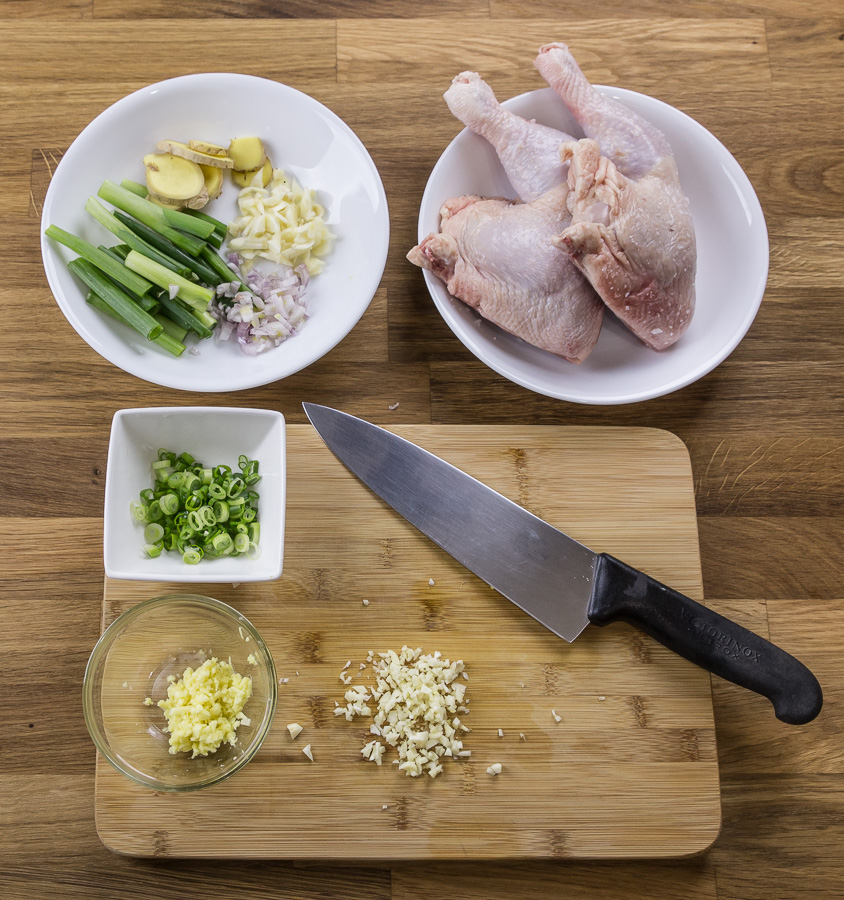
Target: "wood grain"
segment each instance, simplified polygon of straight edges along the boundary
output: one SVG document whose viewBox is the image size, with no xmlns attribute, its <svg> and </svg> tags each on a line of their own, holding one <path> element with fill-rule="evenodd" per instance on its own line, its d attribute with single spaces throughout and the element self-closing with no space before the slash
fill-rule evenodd
<svg viewBox="0 0 844 900">
<path fill-rule="evenodd" d="M 367 18 L 383 16 L 394 18 L 411 18 L 419 15 L 419 4 L 410 0 L 322 0 L 318 3 L 301 0 L 210 0 L 201 4 L 187 4 L 178 11 L 186 16 L 202 19 L 224 17 L 246 19 L 310 18 Z M 173 16 L 173 5 L 165 0 L 139 0 L 128 7 L 120 0 L 87 0 L 93 3 L 93 14 L 95 18 L 127 19 L 168 18 Z M 487 15 L 490 0 L 438 0 L 436 7 L 437 18 L 462 17 L 468 15 Z"/>
<path fill-rule="evenodd" d="M 152 22 L 121 28 L 104 21 L 81 21 L 41 22 L 37 29 L 26 23 L 8 22 L 3 27 L 5 65 L 19 83 L 60 82 L 65 90 L 74 81 L 85 81 L 85 68 L 79 65 L 82 54 L 94 56 L 111 81 L 120 85 L 118 96 L 149 83 L 149 60 L 153 54 L 167 61 L 167 66 L 154 80 L 208 70 L 208 46 L 225 46 L 227 55 L 238 60 L 238 71 L 283 80 L 295 85 L 299 81 L 333 80 L 335 72 L 335 27 L 333 22 L 305 21 L 269 22 L 256 29 L 251 23 L 206 21 L 203 26 L 203 40 L 197 42 L 193 25 L 188 21 L 169 19 L 166 23 Z M 49 66 L 44 65 L 42 53 L 49 46 Z M 266 59 L 274 60 L 269 71 Z M 285 52 L 277 52 L 282 45 Z"/>
<path fill-rule="evenodd" d="M 90 19 L 92 15 L 92 0 L 4 0 L 3 9 L 4 18 L 15 19 L 39 19 L 43 20 L 70 19 Z"/>
<path fill-rule="evenodd" d="M 713 841 L 720 827 L 717 766 L 708 675 L 626 626 L 589 630 L 568 646 L 474 577 L 383 504 L 342 467 L 308 425 L 288 428 L 288 483 L 284 575 L 277 584 L 206 587 L 253 620 L 274 652 L 282 683 L 277 721 L 256 758 L 237 776 L 210 791 L 168 796 L 136 786 L 101 761 L 97 769 L 96 826 L 107 847 L 131 855 L 332 859 L 674 857 L 699 853 Z M 651 430 L 404 426 L 399 431 L 592 546 L 611 551 L 698 598 L 701 590 L 690 468 L 685 448 L 670 433 Z M 433 783 L 367 764 L 358 754 L 369 723 L 352 725 L 331 715 L 332 698 L 343 700 L 338 673 L 349 658 L 354 672 L 369 650 L 400 649 L 405 643 L 466 660 L 473 758 L 452 767 Z M 144 598 L 168 592 L 166 586 L 108 580 L 104 598 L 104 623 Z M 316 759 L 309 764 L 281 726 L 288 720 L 303 722 Z M 484 770 L 497 760 L 507 772 L 494 780 Z M 507 654 L 488 637 L 494 630 L 506 635 Z M 622 523 L 611 516 L 619 503 L 627 511 Z M 566 710 L 562 724 L 552 719 L 555 706 Z"/>
<path fill-rule="evenodd" d="M 529 891 L 536 897 L 564 897 L 568 900 L 643 900 L 713 900 L 718 896 L 714 868 L 696 861 L 685 865 L 657 863 L 604 863 L 600 865 L 584 863 L 561 865 L 535 864 L 531 867 Z M 393 900 L 412 900 L 433 894 L 459 897 L 463 900 L 504 900 L 525 895 L 525 867 L 468 863 L 460 866 L 438 864 L 404 868 L 393 875 Z"/>
<path fill-rule="evenodd" d="M 788 0 L 740 0 L 693 0 L 671 8 L 672 17 L 745 17 L 776 16 L 799 17 L 805 14 L 805 7 L 797 6 Z M 490 0 L 491 16 L 505 18 L 514 17 L 545 18 L 556 16 L 567 20 L 594 17 L 594 9 L 569 0 Z M 613 5 L 613 14 L 620 17 L 645 18 L 664 14 L 666 7 L 662 0 L 631 0 L 619 6 Z M 811 9 L 816 16 L 840 15 L 840 8 L 836 0 L 823 0 Z"/>
<path fill-rule="evenodd" d="M 751 19 L 721 20 L 685 20 L 667 19 L 568 21 L 562 18 L 541 21 L 517 19 L 509 20 L 469 20 L 465 39 L 451 44 L 443 41 L 441 25 L 434 19 L 415 21 L 410 29 L 401 21 L 340 21 L 337 33 L 338 81 L 383 81 L 416 83 L 420 78 L 440 85 L 443 92 L 457 72 L 467 69 L 478 70 L 504 98 L 519 84 L 525 90 L 546 85 L 531 64 L 541 44 L 564 36 L 591 82 L 624 85 L 636 89 L 655 88 L 658 70 L 652 61 L 682 52 L 686 77 L 707 77 L 710 90 L 731 79 L 764 87 L 770 83 L 764 26 Z M 607 30 L 612 28 L 613 40 L 607 41 Z"/>
<path fill-rule="evenodd" d="M 841 302 L 844 115 L 844 21 L 839 0 L 800 4 L 792 0 L 695 0 L 672 6 L 653 0 L 607 1 L 599 9 L 562 0 L 449 0 L 423 9 L 405 2 L 335 0 L 183 4 L 176 13 L 156 0 L 5 0 L 0 23 L 0 119 L 4 124 L 4 164 L 0 169 L 0 242 L 3 248 L 0 415 L 4 476 L 0 500 L 5 565 L 0 572 L 8 688 L 1 691 L 0 884 L 12 900 L 48 897 L 177 897 L 189 892 L 261 898 L 450 896 L 528 898 L 568 895 L 605 897 L 840 898 L 843 795 L 840 698 L 842 496 L 844 306 Z M 97 839 L 94 822 L 94 754 L 78 709 L 84 663 L 99 630 L 102 587 L 100 506 L 110 416 L 123 406 L 212 402 L 274 407 L 299 424 L 303 398 L 343 407 L 380 423 L 654 426 L 677 432 L 690 450 L 698 506 L 704 588 L 712 604 L 780 641 L 817 669 L 828 696 L 823 714 L 805 730 L 780 727 L 757 697 L 713 681 L 725 815 L 724 832 L 706 857 L 683 862 L 398 867 L 387 869 L 293 868 L 282 864 L 128 859 L 110 854 Z M 537 44 L 553 38 L 570 40 L 590 77 L 656 95 L 698 119 L 728 147 L 748 174 L 762 202 L 771 238 L 771 278 L 759 316 L 732 358 L 700 382 L 666 398 L 630 407 L 590 409 L 538 397 L 501 379 L 474 359 L 446 328 L 404 252 L 414 242 L 419 201 L 431 168 L 459 127 L 445 109 L 441 94 L 456 71 L 483 67 L 502 97 L 543 85 L 529 64 Z M 363 139 L 383 176 L 391 212 L 392 246 L 379 295 L 362 322 L 328 359 L 285 382 L 240 395 L 188 395 L 144 384 L 105 364 L 69 327 L 50 296 L 39 259 L 39 191 L 46 190 L 46 159 L 65 148 L 95 115 L 132 90 L 169 76 L 210 68 L 246 71 L 291 83 L 337 111 Z"/>
</svg>

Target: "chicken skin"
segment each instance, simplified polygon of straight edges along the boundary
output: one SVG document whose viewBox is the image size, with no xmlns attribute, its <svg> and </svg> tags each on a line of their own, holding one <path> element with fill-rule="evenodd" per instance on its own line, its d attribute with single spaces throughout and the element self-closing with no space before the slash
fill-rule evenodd
<svg viewBox="0 0 844 900">
<path fill-rule="evenodd" d="M 409 252 L 408 260 L 431 271 L 445 283 L 449 292 L 498 326 L 536 346 L 571 361 L 582 362 L 593 349 L 600 331 L 604 306 L 590 286 L 551 241 L 569 219 L 567 203 L 568 187 L 565 181 L 529 203 L 469 196 L 448 200 L 441 209 L 441 232 L 427 237 Z"/>
<path fill-rule="evenodd" d="M 573 139 L 570 135 L 544 125 L 526 120 L 500 106 L 491 87 L 476 72 L 463 72 L 455 77 L 444 97 L 451 112 L 468 128 L 488 141 L 496 151 L 509 181 L 522 201 L 530 202 L 566 180 L 568 164 L 561 159 L 559 147 Z"/>
<path fill-rule="evenodd" d="M 573 217 L 570 224 L 554 237 L 554 243 L 567 254 L 588 279 L 608 307 L 646 344 L 659 351 L 673 344 L 689 326 L 694 312 L 696 256 L 695 236 L 687 198 L 683 195 L 672 150 L 662 132 L 620 103 L 597 92 L 587 80 L 564 44 L 552 44 L 542 47 L 534 65 L 561 98 L 586 133 L 587 139 L 565 143 L 560 157 L 570 165 L 567 177 L 569 188 L 568 205 Z"/>
</svg>

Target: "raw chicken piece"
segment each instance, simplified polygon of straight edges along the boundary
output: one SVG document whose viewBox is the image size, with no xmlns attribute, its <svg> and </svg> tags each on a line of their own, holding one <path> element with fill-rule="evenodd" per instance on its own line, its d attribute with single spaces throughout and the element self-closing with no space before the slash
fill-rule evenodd
<svg viewBox="0 0 844 900">
<path fill-rule="evenodd" d="M 568 166 L 560 157 L 560 146 L 573 139 L 570 135 L 547 126 L 526 120 L 500 106 L 491 87 L 476 73 L 467 71 L 456 76 L 444 97 L 451 112 L 472 131 L 484 137 L 495 149 L 507 176 L 520 199 L 529 203 L 565 180 Z"/>
<path fill-rule="evenodd" d="M 658 351 L 672 345 L 689 326 L 694 311 L 696 255 L 695 238 L 687 198 L 683 195 L 672 151 L 662 132 L 621 104 L 600 94 L 589 83 L 564 44 L 552 44 L 542 47 L 534 65 L 558 93 L 591 140 L 572 142 L 563 147 L 563 160 L 570 160 L 568 205 L 572 213 L 572 224 L 554 238 L 556 245 L 567 252 L 612 311 L 644 342 Z"/>
<path fill-rule="evenodd" d="M 446 201 L 441 210 L 441 233 L 430 235 L 408 253 L 408 260 L 431 271 L 445 282 L 450 293 L 505 330 L 534 345 L 573 362 L 580 362 L 588 356 L 598 339 L 604 308 L 599 298 L 564 254 L 559 253 L 550 240 L 570 217 L 566 204 L 568 189 L 564 182 L 528 204 L 469 196 Z"/>
</svg>

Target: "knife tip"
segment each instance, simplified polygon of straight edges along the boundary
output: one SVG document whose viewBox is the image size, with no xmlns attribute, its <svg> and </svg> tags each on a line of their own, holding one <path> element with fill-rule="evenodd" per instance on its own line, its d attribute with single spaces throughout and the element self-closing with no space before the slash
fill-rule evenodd
<svg viewBox="0 0 844 900">
<path fill-rule="evenodd" d="M 320 425 L 324 425 L 332 420 L 332 414 L 338 415 L 339 411 L 327 406 L 303 401 L 302 405 L 307 417 L 314 428 L 321 433 Z"/>
</svg>

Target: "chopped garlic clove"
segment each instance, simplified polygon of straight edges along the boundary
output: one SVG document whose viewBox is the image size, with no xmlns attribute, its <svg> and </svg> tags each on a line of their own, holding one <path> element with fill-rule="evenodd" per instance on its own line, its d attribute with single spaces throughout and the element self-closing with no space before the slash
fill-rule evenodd
<svg viewBox="0 0 844 900">
<path fill-rule="evenodd" d="M 307 756 L 309 760 L 313 761 L 313 756 L 310 743 L 302 749 L 303 754 Z"/>
<path fill-rule="evenodd" d="M 486 770 L 488 775 L 495 776 L 499 775 L 502 771 L 502 764 L 498 763 L 495 763 Z"/>
<path fill-rule="evenodd" d="M 298 735 L 302 733 L 303 727 L 299 724 L 294 722 L 287 725 L 287 730 L 289 731 L 291 739 L 295 739 Z"/>
</svg>

